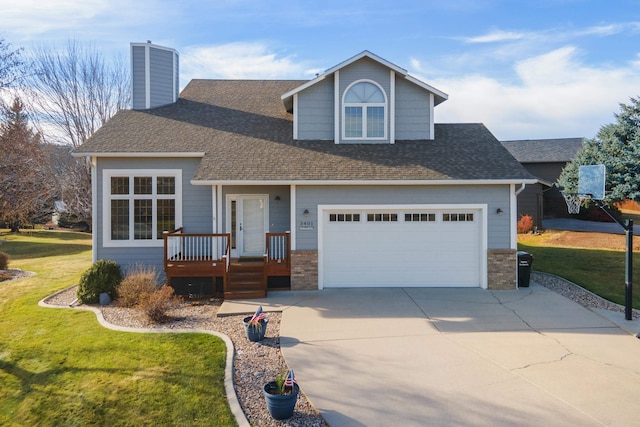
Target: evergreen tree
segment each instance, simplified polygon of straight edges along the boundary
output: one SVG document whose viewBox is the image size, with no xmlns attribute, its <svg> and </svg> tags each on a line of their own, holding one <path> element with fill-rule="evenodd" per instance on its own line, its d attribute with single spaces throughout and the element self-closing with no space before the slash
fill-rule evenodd
<svg viewBox="0 0 640 427">
<path fill-rule="evenodd" d="M 616 122 L 602 126 L 594 139 L 586 140 L 581 150 L 576 154 L 576 158 L 564 168 L 558 180 L 558 184 L 565 193 L 578 193 L 578 178 L 579 166 L 604 164 L 606 168 L 606 183 L 605 202 L 610 203 L 627 200 L 640 201 L 640 98 L 631 98 L 630 105 L 620 104 L 621 111 L 615 115 Z"/>
<path fill-rule="evenodd" d="M 26 223 L 30 215 L 40 212 L 50 201 L 50 194 L 51 184 L 48 176 L 40 141 L 40 136 L 31 129 L 28 123 L 28 117 L 22 103 L 17 97 L 5 113 L 6 119 L 0 126 L 0 180 L 0 220 L 9 226 L 13 232 L 18 232 L 21 225 Z"/>
</svg>

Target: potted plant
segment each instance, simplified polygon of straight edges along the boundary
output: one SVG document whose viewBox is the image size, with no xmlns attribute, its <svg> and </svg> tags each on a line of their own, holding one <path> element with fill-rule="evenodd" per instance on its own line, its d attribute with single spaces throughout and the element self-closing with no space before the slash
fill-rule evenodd
<svg viewBox="0 0 640 427">
<path fill-rule="evenodd" d="M 243 320 L 243 324 L 246 336 L 249 341 L 255 342 L 262 341 L 264 338 L 268 321 L 265 317 L 262 307 L 260 305 L 256 312 L 251 316 L 245 317 Z"/>
<path fill-rule="evenodd" d="M 267 408 L 273 419 L 280 420 L 288 419 L 292 416 L 299 393 L 299 387 L 295 378 L 294 372 L 291 368 L 286 376 L 282 373 L 278 374 L 275 380 L 268 383 L 263 387 L 263 393 L 265 397 Z"/>
</svg>

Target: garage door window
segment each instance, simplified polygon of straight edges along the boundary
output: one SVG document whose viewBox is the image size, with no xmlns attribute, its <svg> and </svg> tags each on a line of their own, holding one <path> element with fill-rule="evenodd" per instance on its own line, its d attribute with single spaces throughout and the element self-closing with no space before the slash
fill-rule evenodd
<svg viewBox="0 0 640 427">
<path fill-rule="evenodd" d="M 436 220 L 436 214 L 434 213 L 405 213 L 405 222 L 435 222 Z"/>
<path fill-rule="evenodd" d="M 346 213 L 344 214 L 330 214 L 329 217 L 329 221 L 332 222 L 359 222 L 360 220 L 360 214 L 354 213 L 356 214 L 350 213 Z"/>
<path fill-rule="evenodd" d="M 367 221 L 370 222 L 397 222 L 398 220 L 398 215 L 395 213 L 368 213 L 367 216 Z"/>
<path fill-rule="evenodd" d="M 474 214 L 472 213 L 444 213 L 443 216 L 443 221 L 446 222 L 470 222 L 474 221 Z"/>
</svg>

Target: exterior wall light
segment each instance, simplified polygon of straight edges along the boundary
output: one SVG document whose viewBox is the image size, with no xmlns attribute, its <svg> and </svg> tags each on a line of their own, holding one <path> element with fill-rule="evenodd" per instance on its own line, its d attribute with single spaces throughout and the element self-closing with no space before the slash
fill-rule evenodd
<svg viewBox="0 0 640 427">
<path fill-rule="evenodd" d="M 502 215 L 503 214 L 503 210 L 500 208 L 499 207 L 496 211 L 497 216 L 498 215 Z"/>
</svg>

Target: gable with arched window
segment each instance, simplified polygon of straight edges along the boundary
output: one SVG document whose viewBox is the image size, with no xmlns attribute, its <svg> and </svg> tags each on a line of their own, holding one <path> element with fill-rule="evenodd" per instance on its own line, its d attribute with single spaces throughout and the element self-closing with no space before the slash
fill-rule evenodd
<svg viewBox="0 0 640 427">
<path fill-rule="evenodd" d="M 343 98 L 342 137 L 346 140 L 384 140 L 387 136 L 387 98 L 383 90 L 377 83 L 370 81 L 358 81 L 351 84 L 345 92 Z"/>
</svg>

